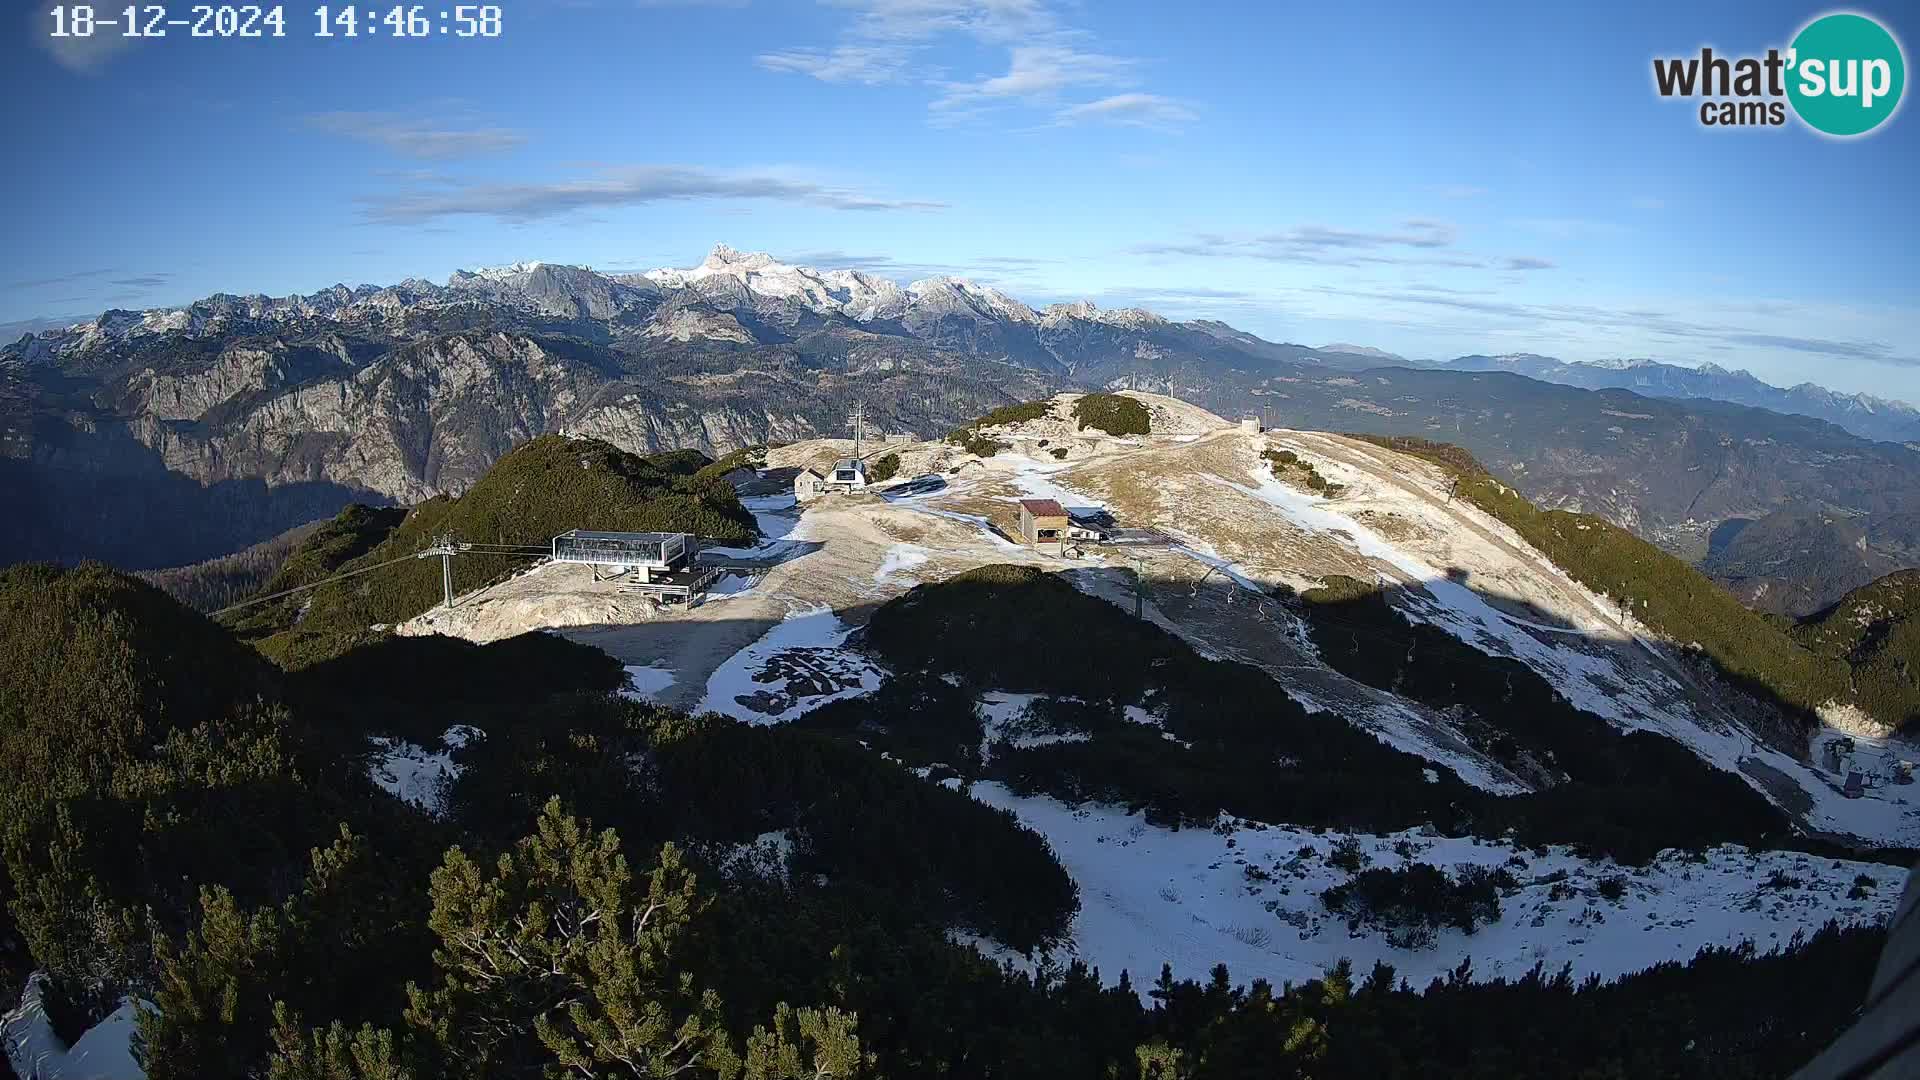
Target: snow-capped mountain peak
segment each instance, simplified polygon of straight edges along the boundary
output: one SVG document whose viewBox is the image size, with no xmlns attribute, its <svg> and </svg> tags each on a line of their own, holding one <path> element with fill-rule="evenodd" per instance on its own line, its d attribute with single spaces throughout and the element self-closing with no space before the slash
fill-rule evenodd
<svg viewBox="0 0 1920 1080">
<path fill-rule="evenodd" d="M 463 272 L 471 276 L 489 281 L 499 282 L 508 281 L 541 269 L 545 264 L 539 261 L 527 261 L 496 267 L 485 267 Z"/>
<path fill-rule="evenodd" d="M 704 297 L 724 305 L 751 305 L 756 299 L 790 303 L 820 314 L 837 314 L 865 320 L 894 313 L 902 294 L 897 284 L 850 270 L 821 270 L 787 264 L 764 252 L 743 252 L 724 244 L 716 245 L 700 264 L 690 269 L 658 268 L 641 276 L 664 289 L 692 288 Z"/>
<path fill-rule="evenodd" d="M 935 318 L 952 314 L 1030 324 L 1038 321 L 1039 317 L 1031 308 L 996 289 L 957 276 L 941 276 L 912 282 L 906 290 L 924 316 Z"/>
<path fill-rule="evenodd" d="M 1058 303 L 1050 305 L 1042 311 L 1042 325 L 1050 328 L 1069 325 L 1074 320 L 1096 323 L 1129 330 L 1140 330 L 1168 324 L 1169 320 L 1153 312 L 1136 307 L 1101 309 L 1092 301 L 1084 299 L 1070 303 Z"/>
</svg>

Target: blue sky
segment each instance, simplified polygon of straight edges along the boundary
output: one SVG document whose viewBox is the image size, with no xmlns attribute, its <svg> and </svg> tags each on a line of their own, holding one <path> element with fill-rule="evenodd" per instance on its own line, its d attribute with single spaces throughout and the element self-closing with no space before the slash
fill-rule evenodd
<svg viewBox="0 0 1920 1080">
<path fill-rule="evenodd" d="M 538 258 L 619 271 L 695 263 L 717 241 L 817 265 L 853 265 L 903 279 L 950 272 L 988 281 L 1034 304 L 1077 298 L 1223 320 L 1280 341 L 1364 343 L 1419 357 L 1529 350 L 1578 360 L 1630 356 L 1748 368 L 1764 378 L 1920 400 L 1914 196 L 1920 129 L 1910 107 L 1866 139 L 1831 141 L 1802 128 L 1706 130 L 1690 104 L 1654 95 L 1649 60 L 1715 49 L 1743 55 L 1782 45 L 1823 7 L 1800 4 L 1477 4 L 1470 20 L 1428 3 L 1143 3 L 1115 0 L 506 0 L 499 40 L 314 39 L 312 4 L 289 5 L 285 40 L 48 40 L 46 5 L 25 5 L 0 43 L 11 200 L 0 286 L 0 324 L 178 303 L 217 291 L 283 294 Z M 1915 20 L 1891 6 L 1866 9 L 1907 40 Z"/>
</svg>

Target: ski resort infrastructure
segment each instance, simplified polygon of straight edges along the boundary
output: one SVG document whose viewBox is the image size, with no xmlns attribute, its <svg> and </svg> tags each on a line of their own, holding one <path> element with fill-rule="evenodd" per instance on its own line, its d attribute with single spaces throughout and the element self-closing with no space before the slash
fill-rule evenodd
<svg viewBox="0 0 1920 1080">
<path fill-rule="evenodd" d="M 1321 661 L 1300 618 L 1275 597 L 1337 574 L 1404 588 L 1406 617 L 1440 627 L 1489 655 L 1526 663 L 1577 705 L 1623 730 L 1668 736 L 1785 808 L 1807 833 L 1862 845 L 1920 845 L 1920 787 L 1889 782 L 1851 791 L 1825 746 L 1843 738 L 1850 767 L 1912 759 L 1914 750 L 1901 742 L 1821 730 L 1806 747 L 1784 746 L 1690 684 L 1690 674 L 1613 602 L 1580 586 L 1500 522 L 1452 497 L 1449 478 L 1429 464 L 1347 437 L 1232 422 L 1171 398 L 1129 392 L 1151 411 L 1151 435 L 1120 437 L 1078 427 L 1068 416 L 1076 394 L 1056 397 L 1050 416 L 986 431 L 1007 448 L 983 458 L 941 441 L 890 444 L 901 463 L 894 479 L 798 502 L 790 478 L 806 469 L 822 475 L 857 452 L 851 440 L 814 440 L 776 448 L 739 486 L 763 538 L 750 547 L 703 547 L 694 558 L 715 571 L 710 588 L 693 604 L 664 604 L 587 565 L 548 558 L 394 628 L 402 634 L 447 634 L 483 642 L 546 629 L 609 652 L 627 666 L 632 696 L 758 724 L 787 723 L 828 702 L 873 693 L 891 675 L 858 646 L 871 612 L 916 586 L 996 563 L 1037 567 L 1175 634 L 1204 655 L 1255 665 L 1306 708 L 1336 712 L 1396 748 L 1420 755 L 1492 793 L 1528 791 L 1528 781 L 1476 747 L 1455 716 L 1348 678 Z M 1341 837 L 1225 817 L 1215 831 L 1169 830 L 1121 809 L 1071 805 L 981 782 L 968 790 L 1042 833 L 1082 888 L 1083 906 L 1064 950 L 1107 971 L 1199 977 L 1223 961 L 1239 976 L 1296 981 L 1317 976 L 1337 959 L 1386 960 L 1417 981 L 1470 960 L 1479 976 L 1519 975 L 1538 963 L 1610 978 L 1714 944 L 1782 944 L 1829 921 L 1884 922 L 1891 917 L 1905 873 L 1895 865 L 1728 847 L 1625 869 L 1557 848 L 1530 852 L 1499 840 L 1413 834 L 1351 837 L 1372 865 L 1528 865 L 1531 882 L 1498 923 L 1471 935 L 1447 929 L 1418 951 L 1352 932 L 1318 905 L 1328 867 L 1311 859 Z M 375 778 L 394 793 L 432 810 L 439 778 L 457 773 L 458 727 L 440 749 L 397 743 L 379 748 Z M 1078 521 L 1112 522 L 1101 538 L 1061 550 L 1027 541 L 1021 503 L 1056 504 Z M 1030 745 L 1020 723 L 1032 695 L 984 694 L 987 745 Z M 1331 496 L 1279 481 L 1261 454 L 1287 449 L 1330 481 Z M 982 939 L 977 947 L 1023 964 L 1039 962 Z M 1127 719 L 1152 726 L 1156 718 L 1134 707 Z"/>
</svg>

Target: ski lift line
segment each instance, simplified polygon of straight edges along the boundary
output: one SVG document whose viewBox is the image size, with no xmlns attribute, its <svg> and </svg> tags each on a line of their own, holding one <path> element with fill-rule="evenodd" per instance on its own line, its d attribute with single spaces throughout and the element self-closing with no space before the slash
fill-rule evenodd
<svg viewBox="0 0 1920 1080">
<path fill-rule="evenodd" d="M 238 603 L 209 613 L 212 617 L 216 617 L 320 587 L 333 582 L 347 579 L 400 563 L 417 559 L 422 556 L 410 554 L 371 566 L 331 576 L 322 580 Z"/>
<path fill-rule="evenodd" d="M 408 561 L 431 557 L 458 554 L 491 555 L 501 557 L 543 557 L 552 553 L 549 545 L 517 545 L 470 542 L 447 541 L 416 553 L 403 556 L 374 565 L 334 575 L 319 581 L 244 601 L 211 612 L 210 617 L 218 617 L 263 604 Z"/>
<path fill-rule="evenodd" d="M 251 599 L 211 612 L 210 617 L 217 617 L 388 567 L 401 563 L 446 554 L 475 554 L 505 557 L 524 557 L 545 556 L 551 553 L 549 547 L 471 544 L 456 544 L 446 548 L 436 547 L 336 575 L 298 587 Z"/>
</svg>

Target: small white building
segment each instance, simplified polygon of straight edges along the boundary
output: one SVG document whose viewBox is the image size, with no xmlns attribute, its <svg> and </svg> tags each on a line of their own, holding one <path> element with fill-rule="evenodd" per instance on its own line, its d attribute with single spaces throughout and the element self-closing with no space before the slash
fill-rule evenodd
<svg viewBox="0 0 1920 1080">
<path fill-rule="evenodd" d="M 868 472 L 864 461 L 858 458 L 843 459 L 834 466 L 827 480 L 827 490 L 845 493 L 862 490 L 868 485 Z"/>
<path fill-rule="evenodd" d="M 812 468 L 803 468 L 794 478 L 794 493 L 797 500 L 804 501 L 828 494 L 845 494 L 864 490 L 869 485 L 869 474 L 865 462 L 855 457 L 839 460 L 825 475 Z"/>
<path fill-rule="evenodd" d="M 1069 522 L 1067 533 L 1068 539 L 1077 541 L 1106 542 L 1110 537 L 1110 532 L 1103 522 L 1090 515 L 1078 514 L 1068 510 Z"/>
</svg>

